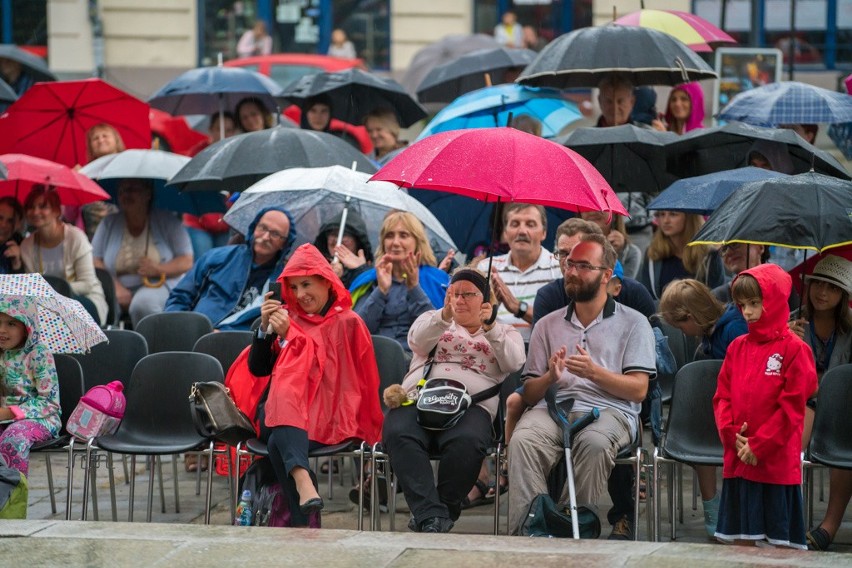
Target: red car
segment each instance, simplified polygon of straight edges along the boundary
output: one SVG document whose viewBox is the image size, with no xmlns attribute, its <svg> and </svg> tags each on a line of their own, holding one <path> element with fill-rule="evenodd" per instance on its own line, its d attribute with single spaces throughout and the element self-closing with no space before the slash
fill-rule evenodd
<svg viewBox="0 0 852 568">
<path fill-rule="evenodd" d="M 279 53 L 263 56 L 255 56 L 231 60 L 224 63 L 225 66 L 241 67 L 258 72 L 271 78 L 284 87 L 303 76 L 320 72 L 345 70 L 351 68 L 367 69 L 362 59 L 347 59 L 315 54 L 289 53 Z M 369 153 L 372 149 L 372 144 L 364 126 L 357 126 L 332 118 L 330 125 L 330 131 L 337 133 L 345 133 L 347 138 L 353 139 L 362 152 Z M 284 114 L 298 124 L 300 122 L 301 110 L 294 104 L 284 110 Z"/>
</svg>

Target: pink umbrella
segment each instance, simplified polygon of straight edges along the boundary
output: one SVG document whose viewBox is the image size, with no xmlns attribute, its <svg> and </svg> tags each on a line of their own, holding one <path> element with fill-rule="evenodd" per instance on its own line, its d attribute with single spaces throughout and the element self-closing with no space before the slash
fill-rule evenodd
<svg viewBox="0 0 852 568">
<path fill-rule="evenodd" d="M 852 261 L 852 244 L 831 249 L 823 253 L 810 257 L 806 260 L 789 271 L 793 281 L 793 285 L 800 296 L 803 294 L 802 283 L 802 275 L 808 275 L 812 273 L 815 265 L 827 255 L 832 255 L 839 256 L 848 260 Z"/>
<path fill-rule="evenodd" d="M 679 40 L 695 52 L 712 52 L 714 47 L 720 44 L 737 44 L 736 40 L 720 29 L 704 19 L 691 13 L 674 10 L 664 10 L 644 9 L 629 14 L 614 21 L 615 24 L 649 28 L 667 33 Z"/>
<path fill-rule="evenodd" d="M 627 212 L 605 179 L 586 159 L 570 149 L 545 139 L 509 127 L 450 131 L 430 136 L 405 149 L 374 175 L 371 180 L 389 181 L 399 186 L 442 191 L 458 194 L 489 202 L 519 202 L 551 206 L 578 212 L 587 211 L 608 211 L 623 215 Z"/>
<path fill-rule="evenodd" d="M 90 178 L 56 162 L 22 154 L 2 154 L 0 161 L 7 169 L 6 180 L 0 180 L 0 196 L 12 195 L 22 204 L 35 184 L 41 184 L 54 187 L 59 196 L 61 203 L 65 205 L 80 205 L 110 199 L 109 194 Z"/>
</svg>

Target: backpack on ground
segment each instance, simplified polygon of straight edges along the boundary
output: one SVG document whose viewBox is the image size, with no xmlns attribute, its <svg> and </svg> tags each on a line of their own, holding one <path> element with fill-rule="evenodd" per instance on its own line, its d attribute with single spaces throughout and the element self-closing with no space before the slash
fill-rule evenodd
<svg viewBox="0 0 852 568">
<path fill-rule="evenodd" d="M 88 439 L 107 434 L 114 434 L 124 416 L 126 405 L 126 400 L 123 394 L 123 384 L 119 381 L 113 381 L 105 385 L 100 385 L 93 387 L 83 395 L 68 420 L 66 426 L 66 431 L 80 439 Z"/>
<path fill-rule="evenodd" d="M 257 526 L 282 527 L 288 527 L 292 526 L 289 502 L 281 486 L 277 480 L 269 458 L 261 458 L 254 461 L 247 469 L 241 480 L 240 495 L 245 488 L 251 491 L 253 516 L 252 525 Z M 309 528 L 321 528 L 321 517 L 320 512 L 316 511 L 309 516 Z"/>
<path fill-rule="evenodd" d="M 539 494 L 533 499 L 526 518 L 522 524 L 520 534 L 523 536 L 557 538 L 572 538 L 572 522 L 569 508 L 558 506 L 548 494 Z M 597 539 L 601 533 L 601 522 L 597 515 L 590 509 L 584 506 L 577 507 L 580 532 L 580 537 L 586 539 Z"/>
<path fill-rule="evenodd" d="M 28 497 L 28 483 L 26 477 L 17 470 L 7 466 L 4 458 L 0 455 L 0 519 L 26 519 L 27 515 Z"/>
</svg>

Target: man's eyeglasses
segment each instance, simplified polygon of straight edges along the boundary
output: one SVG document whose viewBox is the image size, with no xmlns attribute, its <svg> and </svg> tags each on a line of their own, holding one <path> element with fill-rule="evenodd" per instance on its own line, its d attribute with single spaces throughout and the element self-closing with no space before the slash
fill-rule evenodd
<svg viewBox="0 0 852 568">
<path fill-rule="evenodd" d="M 596 266 L 586 262 L 577 262 L 569 260 L 564 261 L 565 270 L 570 271 L 571 269 L 575 269 L 579 272 L 583 273 L 587 273 L 596 270 L 607 270 L 607 267 L 603 266 Z"/>
<path fill-rule="evenodd" d="M 462 299 L 466 301 L 472 300 L 474 298 L 481 295 L 481 292 L 465 292 L 461 293 L 452 293 L 452 296 L 456 299 Z"/>
<path fill-rule="evenodd" d="M 569 256 L 571 251 L 569 250 L 560 250 L 558 249 L 554 251 L 554 255 L 557 259 L 559 262 L 563 261 Z"/>
<path fill-rule="evenodd" d="M 286 235 L 279 232 L 271 229 L 263 223 L 261 223 L 256 226 L 255 231 L 256 234 L 261 234 L 265 233 L 268 234 L 269 238 L 275 240 L 282 240 L 286 239 Z"/>
</svg>

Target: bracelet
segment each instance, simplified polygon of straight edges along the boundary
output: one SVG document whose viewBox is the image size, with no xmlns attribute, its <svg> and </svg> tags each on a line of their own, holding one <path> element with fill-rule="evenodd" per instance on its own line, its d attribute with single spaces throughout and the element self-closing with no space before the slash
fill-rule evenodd
<svg viewBox="0 0 852 568">
<path fill-rule="evenodd" d="M 153 282 L 146 276 L 142 278 L 143 286 L 150 288 L 157 288 L 162 287 L 166 280 L 166 274 L 161 272 L 157 281 Z"/>
</svg>

